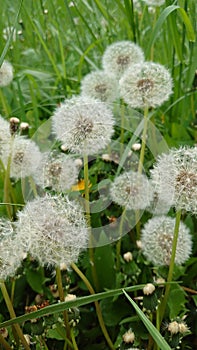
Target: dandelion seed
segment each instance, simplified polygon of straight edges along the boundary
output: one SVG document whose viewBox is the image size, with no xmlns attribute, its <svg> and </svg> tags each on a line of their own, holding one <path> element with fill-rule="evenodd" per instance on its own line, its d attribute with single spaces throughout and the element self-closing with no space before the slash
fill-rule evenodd
<svg viewBox="0 0 197 350">
<path fill-rule="evenodd" d="M 16 179 L 23 178 L 27 176 L 31 176 L 36 170 L 42 158 L 41 152 L 39 150 L 38 146 L 31 140 L 25 138 L 21 136 L 17 136 L 12 140 L 10 139 L 8 144 L 6 145 L 4 154 L 2 156 L 2 160 L 6 168 L 7 167 L 7 163 L 11 154 L 11 161 L 10 176 Z"/>
<path fill-rule="evenodd" d="M 120 95 L 125 101 L 129 105 L 134 108 L 143 108 L 146 106 L 150 107 L 154 107 L 162 105 L 169 97 L 172 93 L 172 79 L 170 74 L 168 70 L 163 66 L 159 64 L 151 62 L 143 62 L 145 63 L 136 64 L 127 69 L 124 74 L 120 80 Z"/>
<path fill-rule="evenodd" d="M 13 68 L 11 64 L 12 63 L 10 63 L 6 61 L 5 60 L 0 68 L 0 87 L 4 87 L 10 84 L 13 79 Z"/>
<path fill-rule="evenodd" d="M 156 266 L 163 265 L 169 265 L 171 257 L 172 249 L 172 245 L 174 233 L 175 219 L 170 217 L 164 216 L 150 218 L 142 230 L 142 235 L 141 239 L 142 243 L 142 251 L 146 258 L 150 261 Z M 192 241 L 191 236 L 187 227 L 183 222 L 181 222 L 179 232 L 175 259 L 175 263 L 179 265 L 183 264 L 189 257 L 191 253 L 192 249 Z"/>
<path fill-rule="evenodd" d="M 81 92 L 82 96 L 88 96 L 92 98 L 100 100 L 104 102 L 113 102 L 118 96 L 118 87 L 117 80 L 112 76 L 108 74 L 104 71 L 99 70 L 97 71 L 91 72 L 91 73 L 85 76 L 81 82 Z"/>
<path fill-rule="evenodd" d="M 82 155 L 87 154 L 85 155 L 93 154 L 105 148 L 111 140 L 111 137 L 113 133 L 114 119 L 111 110 L 107 107 L 105 103 L 85 96 L 79 96 L 64 101 L 56 110 L 52 119 L 53 126 L 53 130 L 59 140 L 63 142 L 65 147 L 71 151 Z"/>
<path fill-rule="evenodd" d="M 22 247 L 18 241 L 14 231 L 14 228 L 12 224 L 8 219 L 2 218 L 0 220 L 0 280 L 6 281 L 5 280 L 9 277 L 13 277 L 18 267 L 20 266 L 22 259 L 23 254 Z"/>
<path fill-rule="evenodd" d="M 102 62 L 104 70 L 109 73 L 107 74 L 113 74 L 118 80 L 127 68 L 137 63 L 142 63 L 144 60 L 144 54 L 141 48 L 136 44 L 132 42 L 128 41 L 119 41 L 121 42 L 116 42 L 107 47 L 103 55 L 103 57 Z"/>
<path fill-rule="evenodd" d="M 158 159 L 151 173 L 153 184 L 160 198 L 164 203 L 168 203 L 170 206 L 174 206 L 178 210 L 182 209 L 195 214 L 197 213 L 197 147 L 182 147 L 178 149 L 171 149 L 169 154 L 162 154 Z"/>
<path fill-rule="evenodd" d="M 135 210 L 140 209 L 144 209 L 150 204 L 152 197 L 152 187 L 149 181 L 145 175 L 136 172 L 130 171 L 122 174 L 117 177 L 111 187 L 110 191 L 112 200 L 116 203 L 126 208 L 127 209 L 131 209 Z"/>
<path fill-rule="evenodd" d="M 67 155 L 63 154 L 57 155 L 54 153 L 51 154 L 49 153 L 44 154 L 40 165 L 37 169 L 34 175 L 35 182 L 43 188 L 49 188 L 58 192 L 63 192 L 71 188 L 77 180 L 78 174 L 78 168 L 76 164 L 74 159 Z"/>
<path fill-rule="evenodd" d="M 38 197 L 32 201 L 27 203 L 23 210 L 18 213 L 18 220 L 16 224 L 18 238 L 23 246 L 25 251 L 28 251 L 33 258 L 37 259 L 42 266 L 46 265 L 59 266 L 63 262 L 68 268 L 72 262 L 76 262 L 81 251 L 87 247 L 88 241 L 88 232 L 85 219 L 81 207 L 76 203 L 78 202 L 71 201 L 66 197 L 60 196 L 52 196 L 48 194 L 44 197 Z"/>
</svg>

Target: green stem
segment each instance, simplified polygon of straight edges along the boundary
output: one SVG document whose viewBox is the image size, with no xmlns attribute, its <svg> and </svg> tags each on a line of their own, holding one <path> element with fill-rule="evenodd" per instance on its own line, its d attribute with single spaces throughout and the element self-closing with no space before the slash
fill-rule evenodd
<svg viewBox="0 0 197 350">
<path fill-rule="evenodd" d="M 120 159 L 122 155 L 123 155 L 124 147 L 124 131 L 125 115 L 125 108 L 124 103 L 125 102 L 121 101 L 121 107 L 120 105 L 121 111 L 120 110 L 121 116 L 121 124 L 120 139 Z"/>
<path fill-rule="evenodd" d="M 97 275 L 95 267 L 94 257 L 93 240 L 91 226 L 90 208 L 89 195 L 89 177 L 88 160 L 88 156 L 86 155 L 84 155 L 84 176 L 85 196 L 85 206 L 86 218 L 88 227 L 89 235 L 89 256 L 91 268 L 92 276 L 95 288 L 96 288 L 97 291 L 99 288 L 98 278 Z"/>
<path fill-rule="evenodd" d="M 64 292 L 62 282 L 61 271 L 59 267 L 56 267 L 56 280 L 58 288 L 60 302 L 64 302 L 65 300 Z M 72 339 L 70 337 L 70 327 L 69 323 L 68 314 L 66 310 L 64 310 L 63 313 L 64 322 L 66 330 L 66 334 L 68 339 Z"/>
<path fill-rule="evenodd" d="M 142 174 L 144 160 L 146 144 L 146 139 L 148 124 L 148 106 L 145 106 L 144 111 L 144 124 L 142 136 L 142 141 L 141 146 L 140 157 L 138 165 L 138 173 L 141 174 Z M 137 240 L 141 239 L 140 238 L 141 228 L 140 217 L 140 213 L 139 209 L 135 211 L 136 222 L 136 226 Z"/>
<path fill-rule="evenodd" d="M 12 350 L 12 349 L 5 339 L 4 338 L 0 332 L 0 343 L 3 347 L 5 350 Z"/>
<path fill-rule="evenodd" d="M 79 350 L 75 339 L 73 327 L 71 330 L 71 336 L 73 347 L 74 350 Z"/>
<path fill-rule="evenodd" d="M 140 157 L 138 167 L 138 173 L 141 174 L 142 174 L 144 160 L 145 152 L 146 143 L 146 139 L 148 124 L 148 107 L 146 106 L 144 110 L 144 124 L 142 138 L 142 142 L 141 146 Z"/>
<path fill-rule="evenodd" d="M 116 245 L 116 268 L 118 272 L 120 269 L 120 262 L 121 246 L 121 241 L 123 233 L 123 225 L 125 217 L 126 211 L 126 209 L 124 209 L 122 213 L 121 220 L 120 219 L 119 233 L 119 237 L 120 237 Z"/>
<path fill-rule="evenodd" d="M 3 112 L 4 110 L 4 115 L 8 117 L 11 115 L 11 110 L 9 106 L 3 93 L 2 92 L 1 88 L 0 91 L 0 99 L 2 104 Z"/>
<path fill-rule="evenodd" d="M 101 329 L 106 340 L 111 350 L 115 350 L 114 346 L 110 338 L 106 328 L 104 322 L 101 311 L 98 301 L 95 301 L 95 306 L 98 319 Z M 75 263 L 71 263 L 71 266 L 72 268 L 78 275 L 84 283 L 88 289 L 91 295 L 94 295 L 95 293 L 94 289 L 93 288 L 90 283 L 86 277 L 82 272 L 77 266 Z"/>
<path fill-rule="evenodd" d="M 166 284 L 164 297 L 160 308 L 160 325 L 162 321 L 164 316 L 167 303 L 169 295 L 171 285 L 170 282 L 172 282 L 173 276 L 174 267 L 175 263 L 176 250 L 178 238 L 180 222 L 181 218 L 181 210 L 178 210 L 176 214 L 176 218 L 174 231 L 174 235 L 172 245 L 172 252 L 171 257 L 168 274 L 167 281 L 168 283 Z"/>
<path fill-rule="evenodd" d="M 5 301 L 7 307 L 10 314 L 11 319 L 16 317 L 15 311 L 14 310 L 9 296 L 4 282 L 1 281 L 0 283 L 1 291 Z M 31 350 L 27 342 L 19 325 L 18 324 L 14 324 L 13 326 L 20 340 L 23 345 L 25 350 Z"/>
</svg>

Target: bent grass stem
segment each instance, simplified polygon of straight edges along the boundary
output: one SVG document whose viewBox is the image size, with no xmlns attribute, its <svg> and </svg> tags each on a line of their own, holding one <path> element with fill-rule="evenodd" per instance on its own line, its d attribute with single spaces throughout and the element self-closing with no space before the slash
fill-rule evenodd
<svg viewBox="0 0 197 350">
<path fill-rule="evenodd" d="M 96 288 L 97 291 L 99 289 L 99 285 L 96 271 L 95 267 L 94 256 L 93 241 L 92 237 L 91 222 L 90 211 L 89 192 L 89 177 L 88 160 L 88 156 L 86 155 L 84 155 L 84 176 L 85 196 L 85 210 L 87 223 L 88 227 L 89 235 L 89 256 L 91 267 L 92 276 L 95 288 Z"/>
<path fill-rule="evenodd" d="M 115 350 L 114 346 L 112 342 L 105 326 L 101 311 L 98 301 L 95 301 L 95 306 L 98 319 L 100 326 L 107 343 L 108 343 L 109 347 L 111 350 Z M 92 286 L 89 281 L 79 268 L 77 266 L 75 263 L 71 263 L 71 266 L 72 268 L 78 275 L 84 283 L 88 289 L 91 295 L 94 295 L 95 293 L 95 292 Z"/>
<path fill-rule="evenodd" d="M 58 289 L 59 294 L 60 302 L 64 302 L 65 300 L 64 292 L 62 282 L 61 271 L 59 267 L 56 267 L 56 280 L 58 288 Z M 66 334 L 69 341 L 71 339 L 70 334 L 70 327 L 69 323 L 68 314 L 66 310 L 64 310 L 63 313 L 64 322 L 66 330 Z M 67 345 L 67 342 L 66 343 Z"/>
<path fill-rule="evenodd" d="M 160 322 L 159 327 L 163 319 L 165 312 L 168 299 L 171 285 L 170 282 L 172 282 L 173 276 L 174 267 L 175 263 L 176 250 L 178 238 L 180 222 L 181 218 L 181 210 L 178 210 L 176 214 L 176 218 L 174 231 L 174 235 L 172 245 L 172 252 L 171 257 L 168 274 L 167 281 L 168 283 L 166 284 L 164 297 L 160 307 Z"/>
<path fill-rule="evenodd" d="M 14 310 L 8 293 L 7 290 L 5 283 L 2 280 L 0 283 L 1 291 L 3 296 L 8 310 L 10 314 L 10 317 L 11 319 L 16 317 L 15 311 Z M 23 345 L 25 350 L 31 350 L 28 344 L 20 327 L 19 324 L 14 324 L 13 327 L 17 334 Z"/>
</svg>

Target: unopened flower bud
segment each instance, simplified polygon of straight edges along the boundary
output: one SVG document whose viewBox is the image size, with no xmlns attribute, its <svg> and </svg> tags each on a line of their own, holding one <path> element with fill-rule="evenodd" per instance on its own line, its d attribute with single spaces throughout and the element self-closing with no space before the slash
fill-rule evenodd
<svg viewBox="0 0 197 350">
<path fill-rule="evenodd" d="M 188 331 L 188 329 L 187 325 L 183 322 L 182 322 L 180 323 L 179 324 L 179 332 L 183 334 L 184 333 Z"/>
<path fill-rule="evenodd" d="M 2 338 L 7 338 L 8 334 L 8 332 L 6 328 L 0 328 L 0 334 L 4 337 Z"/>
<path fill-rule="evenodd" d="M 139 143 L 135 143 L 132 145 L 132 149 L 135 151 L 139 151 L 141 148 L 141 144 Z"/>
<path fill-rule="evenodd" d="M 76 295 L 72 294 L 67 294 L 64 300 L 67 301 L 71 301 L 76 299 Z"/>
<path fill-rule="evenodd" d="M 149 283 L 145 285 L 143 289 L 143 291 L 144 295 L 148 295 L 152 294 L 155 290 L 155 286 L 151 283 Z"/>
<path fill-rule="evenodd" d="M 127 343 L 133 343 L 135 338 L 135 334 L 133 333 L 131 329 L 130 329 L 125 333 L 123 334 L 123 338 L 122 336 L 124 342 Z"/>
<path fill-rule="evenodd" d="M 133 257 L 131 252 L 126 252 L 123 256 L 124 260 L 127 262 L 128 262 L 132 261 Z"/>
<path fill-rule="evenodd" d="M 10 131 L 11 135 L 13 135 L 17 132 L 20 120 L 18 118 L 14 117 L 13 117 L 11 118 L 10 119 Z"/>
<path fill-rule="evenodd" d="M 174 322 L 170 322 L 168 326 L 168 330 L 173 336 L 173 334 L 177 334 L 179 331 L 179 325 L 177 321 L 172 321 Z"/>
</svg>

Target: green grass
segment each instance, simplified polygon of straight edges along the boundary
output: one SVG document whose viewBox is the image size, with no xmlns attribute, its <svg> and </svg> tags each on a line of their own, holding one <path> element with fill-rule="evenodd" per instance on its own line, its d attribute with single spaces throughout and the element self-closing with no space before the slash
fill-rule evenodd
<svg viewBox="0 0 197 350">
<path fill-rule="evenodd" d="M 148 173 L 157 155 L 171 147 L 186 145 L 194 146 L 197 142 L 197 117 L 196 113 L 197 101 L 197 39 L 197 7 L 196 0 L 166 0 L 164 5 L 152 12 L 144 2 L 139 0 L 139 12 L 131 0 L 76 0 L 72 1 L 62 0 L 27 0 L 19 1 L 1 0 L 0 43 L 0 66 L 5 59 L 11 62 L 14 68 L 14 81 L 8 86 L 0 89 L 0 114 L 7 119 L 14 116 L 30 124 L 30 137 L 39 138 L 40 145 L 48 139 L 49 125 L 45 123 L 52 115 L 58 104 L 66 98 L 80 93 L 80 83 L 82 78 L 93 70 L 102 68 L 102 56 L 107 46 L 116 41 L 130 40 L 136 43 L 143 49 L 146 59 L 162 64 L 171 72 L 174 84 L 172 97 L 160 107 L 150 111 L 148 129 L 148 148 L 145 153 L 145 168 Z M 125 350 L 127 347 L 122 340 L 122 335 L 131 327 L 136 333 L 135 347 L 148 350 L 169 349 L 168 342 L 172 348 L 177 340 L 167 334 L 164 323 L 159 334 L 157 307 L 150 312 L 141 309 L 142 285 L 152 281 L 155 276 L 167 277 L 167 268 L 155 268 L 146 261 L 136 247 L 135 228 L 131 228 L 129 235 L 125 235 L 122 240 L 121 253 L 132 250 L 134 260 L 128 264 L 120 257 L 120 271 L 115 270 L 116 247 L 114 242 L 106 248 L 96 247 L 95 252 L 97 273 L 99 277 L 99 288 L 94 294 L 82 278 L 72 271 L 63 272 L 63 286 L 78 296 L 77 300 L 60 305 L 50 292 L 49 285 L 56 283 L 52 271 L 41 268 L 28 257 L 20 270 L 14 286 L 12 280 L 7 281 L 7 287 L 10 294 L 14 291 L 14 306 L 18 318 L 14 321 L 10 320 L 0 293 L 0 327 L 8 327 L 9 335 L 7 340 L 10 346 L 14 337 L 10 326 L 14 323 L 28 321 L 22 325 L 24 333 L 31 334 L 36 343 L 31 349 L 66 349 L 64 329 L 61 322 L 60 312 L 68 309 L 70 319 L 76 320 L 76 326 L 72 328 L 79 349 L 94 350 L 106 350 L 107 344 L 99 327 L 93 303 L 99 301 L 103 321 L 112 340 L 115 349 Z M 194 238 L 193 256 L 184 266 L 175 268 L 174 279 L 177 283 L 172 289 L 164 318 L 166 323 L 170 321 L 170 314 L 178 321 L 186 314 L 193 335 L 188 332 L 180 345 L 180 350 L 193 348 L 193 340 L 196 335 L 196 278 L 197 258 L 196 217 L 184 213 L 183 218 L 191 230 Z M 93 185 L 89 192 L 93 201 L 97 202 L 99 185 L 105 196 L 107 176 L 109 181 L 114 179 L 121 171 L 123 166 L 131 166 L 126 163 L 132 144 L 140 139 L 143 128 L 142 111 L 131 112 L 133 120 L 125 116 L 127 130 L 124 134 L 124 142 L 125 150 L 119 164 L 103 162 L 100 156 L 91 162 L 89 171 L 90 181 Z M 111 205 L 101 213 L 92 215 L 92 226 L 96 227 L 121 214 L 121 208 L 115 205 Z M 52 304 L 46 309 L 37 310 L 35 314 L 24 315 L 24 306 L 35 304 L 35 299 L 38 294 Z M 95 289 L 91 274 L 88 254 L 84 253 L 79 261 L 78 265 Z M 4 176 L 0 172 L 0 216 L 6 216 L 6 208 L 3 202 Z M 41 336 L 29 320 L 39 317 L 45 330 L 45 335 Z M 19 206 L 23 204 L 21 186 L 20 182 L 12 183 Z M 149 303 L 154 304 L 155 297 L 161 300 L 162 288 L 158 286 L 154 296 Z M 14 28 L 6 40 L 3 36 L 3 29 L 9 26 Z M 131 293 L 131 298 L 125 293 L 135 309 L 131 308 L 123 293 L 123 289 Z M 145 212 L 141 219 L 143 225 L 151 215 Z M 55 328 L 48 324 L 46 314 L 47 309 Z M 119 140 L 121 128 L 117 126 L 114 138 Z M 131 165 L 136 167 L 136 158 L 131 158 Z M 173 302 L 178 306 L 170 313 Z M 73 198 L 82 195 L 72 193 Z M 113 289 L 109 292 L 109 285 L 113 284 Z M 109 266 L 106 262 L 106 254 L 109 259 Z M 78 315 L 78 308 L 81 315 L 80 321 Z M 174 216 L 173 209 L 169 214 Z M 79 177 L 83 177 L 82 170 Z M 180 286 L 188 288 L 184 290 Z"/>
</svg>

